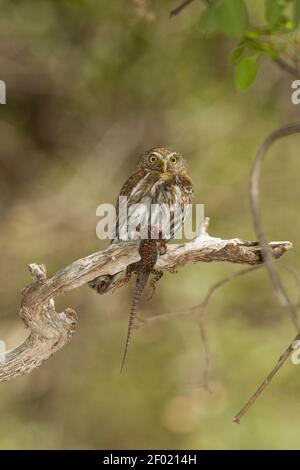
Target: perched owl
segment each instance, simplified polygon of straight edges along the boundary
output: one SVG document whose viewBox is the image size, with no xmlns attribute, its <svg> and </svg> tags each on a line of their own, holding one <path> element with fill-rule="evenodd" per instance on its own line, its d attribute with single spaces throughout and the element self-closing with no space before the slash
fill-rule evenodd
<svg viewBox="0 0 300 470">
<path fill-rule="evenodd" d="M 142 154 L 139 159 L 137 171 L 130 176 L 121 189 L 116 206 L 116 231 L 112 242 L 124 240 L 137 239 L 141 237 L 141 233 L 137 230 L 127 231 L 127 226 L 128 220 L 123 221 L 119 219 L 119 201 L 126 196 L 128 214 L 132 227 L 135 227 L 135 221 L 139 221 L 143 217 L 140 211 L 145 211 L 145 218 L 149 217 L 149 205 L 155 204 L 164 208 L 169 207 L 170 211 L 169 215 L 170 219 L 169 232 L 167 229 L 165 239 L 171 239 L 183 223 L 186 215 L 186 206 L 191 203 L 193 195 L 193 188 L 191 179 L 187 174 L 187 165 L 186 161 L 181 154 L 167 147 L 155 147 Z M 88 284 L 93 288 L 99 293 L 104 295 L 110 288 L 111 283 L 115 280 L 116 275 L 111 276 L 107 275 L 95 279 Z M 159 213 L 161 223 L 164 224 L 164 212 Z M 181 212 L 173 211 L 174 206 L 176 208 L 181 207 Z"/>
<path fill-rule="evenodd" d="M 141 211 L 145 211 L 144 221 L 149 215 L 149 205 L 154 204 L 164 209 L 159 213 L 161 223 L 164 225 L 164 210 L 168 207 L 170 208 L 169 219 L 170 221 L 169 230 L 166 231 L 164 239 L 168 240 L 172 239 L 177 230 L 179 230 L 183 223 L 186 215 L 186 206 L 191 203 L 193 195 L 193 188 L 191 179 L 187 174 L 187 165 L 186 161 L 181 154 L 166 147 L 155 147 L 141 155 L 139 159 L 137 171 L 130 176 L 121 189 L 116 206 L 116 231 L 112 243 L 123 240 L 138 239 L 142 235 L 138 230 L 126 231 L 128 221 L 119 220 L 119 202 L 121 197 L 126 197 L 128 214 L 132 227 L 142 216 Z M 103 294 L 109 290 L 112 282 L 116 276 L 107 275 L 95 279 L 88 284 L 93 288 L 96 289 L 98 293 Z M 176 208 L 181 207 L 181 211 L 173 210 L 174 206 Z M 149 219 L 147 224 L 150 225 Z"/>
<path fill-rule="evenodd" d="M 163 238 L 167 240 L 173 238 L 174 234 L 181 226 L 186 215 L 186 206 L 191 203 L 192 195 L 192 185 L 191 180 L 187 174 L 187 164 L 183 157 L 177 152 L 165 147 L 160 147 L 152 149 L 141 155 L 138 165 L 138 169 L 127 181 L 123 186 L 119 195 L 119 200 L 126 198 L 128 214 L 128 218 L 123 222 L 119 217 L 119 207 L 117 204 L 117 213 L 116 236 L 114 241 L 138 239 L 139 238 L 147 238 L 148 234 L 147 228 L 153 223 L 150 221 L 157 219 L 157 225 L 162 225 L 160 229 L 164 229 Z M 142 219 L 144 231 L 139 228 L 135 231 L 135 227 L 138 227 Z"/>
<path fill-rule="evenodd" d="M 187 206 L 192 203 L 193 189 L 191 178 L 187 174 L 187 163 L 181 154 L 167 147 L 155 147 L 140 156 L 137 171 L 130 176 L 121 189 L 116 207 L 116 230 L 112 243 L 124 240 L 141 239 L 140 246 L 141 261 L 133 266 L 127 272 L 129 279 L 132 271 L 137 274 L 137 279 L 131 307 L 129 324 L 124 354 L 122 364 L 122 370 L 126 356 L 138 301 L 150 275 L 152 272 L 159 280 L 160 274 L 154 268 L 158 256 L 156 243 L 152 239 L 168 240 L 173 238 L 175 233 L 182 225 L 186 216 Z M 120 274 L 101 276 L 88 283 L 101 294 L 107 292 L 116 281 Z M 127 216 L 123 221 L 119 207 L 119 202 L 122 198 L 126 200 L 128 218 Z M 153 223 L 152 205 L 156 208 L 156 212 Z"/>
</svg>

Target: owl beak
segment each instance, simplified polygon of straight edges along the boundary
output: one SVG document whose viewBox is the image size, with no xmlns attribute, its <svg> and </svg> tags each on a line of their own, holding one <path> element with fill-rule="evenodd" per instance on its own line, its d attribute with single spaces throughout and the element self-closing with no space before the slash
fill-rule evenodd
<svg viewBox="0 0 300 470">
<path fill-rule="evenodd" d="M 168 162 L 165 160 L 163 160 L 162 165 L 163 163 L 163 167 L 162 167 L 164 174 L 167 170 L 167 168 Z"/>
</svg>

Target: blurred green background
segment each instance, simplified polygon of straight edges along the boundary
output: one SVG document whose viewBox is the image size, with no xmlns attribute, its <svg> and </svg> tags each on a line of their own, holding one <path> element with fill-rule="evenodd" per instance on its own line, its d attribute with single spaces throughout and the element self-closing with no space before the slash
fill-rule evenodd
<svg viewBox="0 0 300 470">
<path fill-rule="evenodd" d="M 196 192 L 195 202 L 205 202 L 206 216 L 211 217 L 210 234 L 226 238 L 255 239 L 248 202 L 248 177 L 256 150 L 266 135 L 278 126 L 298 119 L 300 107 L 291 104 L 291 78 L 266 59 L 262 64 L 254 87 L 242 94 L 235 90 L 228 55 L 234 44 L 222 35 L 203 36 L 198 27 L 201 5 L 196 1 L 177 17 L 169 19 L 169 11 L 179 3 L 174 0 L 131 1 L 77 0 L 0 1 L 0 78 L 7 83 L 7 104 L 0 106 L 0 237 L 1 253 L 0 276 L 0 336 L 10 348 L 21 342 L 27 333 L 18 317 L 20 290 L 31 281 L 27 268 L 30 262 L 46 263 L 48 276 L 77 259 L 103 248 L 108 244 L 96 238 L 96 206 L 102 202 L 114 202 L 122 184 L 134 170 L 140 153 L 155 145 L 171 145 L 187 157 Z M 263 395 L 238 426 L 231 423 L 232 418 L 267 374 L 295 334 L 293 325 L 278 305 L 266 272 L 258 270 L 227 285 L 216 293 L 209 306 L 206 326 L 211 357 L 210 393 L 199 387 L 205 361 L 196 316 L 183 316 L 137 329 L 130 347 L 125 373 L 120 377 L 119 370 L 127 327 L 132 284 L 102 298 L 86 287 L 57 299 L 57 308 L 74 307 L 79 315 L 79 326 L 71 342 L 31 374 L 0 385 L 0 449 L 77 449 L 165 449 L 300 449 L 298 418 L 300 411 L 300 369 L 288 361 Z M 299 207 L 299 136 L 284 139 L 273 147 L 263 168 L 262 183 L 262 210 L 268 239 L 294 241 L 294 248 L 277 263 L 281 277 L 293 300 L 298 302 L 296 281 L 286 269 L 287 264 L 297 271 L 300 266 L 300 254 L 297 243 L 300 228 Z M 143 316 L 175 311 L 199 303 L 213 283 L 241 268 L 236 265 L 211 263 L 184 267 L 175 275 L 165 273 L 151 302 L 142 301 L 140 311 Z M 257 0 L 255 14 L 261 14 Z"/>
</svg>

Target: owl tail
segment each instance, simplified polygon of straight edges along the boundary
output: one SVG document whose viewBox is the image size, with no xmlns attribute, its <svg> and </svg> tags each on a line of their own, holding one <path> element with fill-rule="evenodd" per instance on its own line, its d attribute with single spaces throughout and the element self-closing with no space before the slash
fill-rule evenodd
<svg viewBox="0 0 300 470">
<path fill-rule="evenodd" d="M 143 291 L 147 283 L 150 273 L 141 271 L 142 272 L 138 272 L 131 305 L 130 312 L 126 341 L 125 346 L 120 372 L 122 373 L 127 355 L 130 342 L 135 319 L 137 310 L 137 307 L 141 297 Z"/>
</svg>

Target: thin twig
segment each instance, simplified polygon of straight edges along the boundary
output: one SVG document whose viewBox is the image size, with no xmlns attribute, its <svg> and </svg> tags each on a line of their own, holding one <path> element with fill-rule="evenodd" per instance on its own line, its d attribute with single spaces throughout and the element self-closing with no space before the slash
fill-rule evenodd
<svg viewBox="0 0 300 470">
<path fill-rule="evenodd" d="M 260 210 L 259 183 L 262 163 L 268 150 L 272 145 L 274 143 L 281 138 L 295 134 L 300 132 L 300 123 L 296 123 L 281 127 L 269 135 L 265 140 L 259 149 L 250 175 L 250 184 L 249 189 L 250 203 L 254 228 L 261 246 L 265 264 L 274 288 L 276 295 L 281 306 L 287 311 L 296 327 L 299 332 L 300 327 L 296 311 L 275 269 L 273 262 L 272 257 L 263 227 Z"/>
<path fill-rule="evenodd" d="M 300 132 L 300 123 L 296 123 L 281 127 L 270 134 L 260 147 L 255 160 L 250 177 L 250 201 L 254 227 L 263 252 L 264 261 L 275 291 L 278 300 L 281 306 L 287 311 L 298 331 L 297 335 L 281 357 L 275 367 L 237 415 L 233 419 L 234 423 L 239 423 L 241 418 L 249 409 L 264 390 L 278 371 L 282 366 L 292 351 L 294 341 L 300 338 L 299 325 L 296 308 L 292 303 L 275 269 L 267 240 L 264 231 L 260 212 L 259 195 L 259 181 L 261 170 L 261 166 L 267 152 L 274 142 L 283 137 L 289 136 Z"/>
<path fill-rule="evenodd" d="M 294 306 L 296 309 L 299 304 L 300 306 L 300 279 L 299 274 L 295 268 L 289 264 L 285 263 L 282 263 L 282 265 L 286 271 L 290 272 L 289 273 L 292 277 L 294 279 L 297 290 L 297 293 L 298 299 L 296 303 L 294 303 Z"/>
<path fill-rule="evenodd" d="M 299 71 L 297 67 L 292 65 L 287 61 L 281 57 L 278 58 L 273 60 L 274 63 L 280 68 L 295 78 L 299 78 Z"/>
<path fill-rule="evenodd" d="M 204 364 L 205 364 L 203 373 L 202 374 L 201 384 L 205 389 L 209 390 L 208 380 L 209 376 L 210 366 L 211 360 L 205 324 L 205 320 L 207 315 L 209 302 L 214 294 L 220 289 L 229 283 L 236 279 L 252 272 L 262 267 L 264 265 L 258 265 L 253 267 L 244 269 L 230 275 L 210 287 L 202 303 L 198 305 L 199 313 L 198 322 L 199 322 L 201 341 L 202 341 L 205 357 Z"/>
<path fill-rule="evenodd" d="M 186 0 L 184 1 L 170 12 L 170 18 L 177 15 L 184 9 L 193 2 L 195 1 L 193 0 Z"/>
<path fill-rule="evenodd" d="M 204 368 L 202 373 L 202 377 L 200 381 L 200 386 L 202 386 L 205 390 L 210 391 L 209 384 L 209 376 L 211 360 L 211 356 L 209 346 L 206 329 L 204 319 L 200 314 L 198 323 L 199 325 L 201 342 L 203 347 L 204 353 Z"/>
<path fill-rule="evenodd" d="M 235 423 L 239 424 L 241 419 L 243 416 L 255 402 L 257 399 L 269 384 L 273 378 L 286 361 L 290 355 L 294 348 L 294 342 L 300 340 L 300 333 L 298 333 L 294 339 L 289 345 L 288 347 L 280 357 L 276 365 L 275 366 L 262 383 L 257 389 L 247 402 L 239 412 L 234 417 L 232 421 Z"/>
<path fill-rule="evenodd" d="M 166 313 L 159 315 L 155 315 L 142 320 L 144 324 L 148 324 L 153 323 L 157 321 L 162 321 L 171 319 L 180 316 L 189 315 L 193 313 L 198 310 L 201 310 L 201 316 L 203 317 L 205 310 L 211 298 L 216 291 L 221 288 L 228 283 L 240 277 L 260 268 L 263 267 L 263 264 L 258 265 L 243 269 L 236 272 L 224 278 L 211 286 L 210 287 L 202 302 L 191 307 L 173 312 Z"/>
<path fill-rule="evenodd" d="M 141 319 L 142 324 L 146 324 L 172 319 L 172 318 L 184 315 L 189 315 L 198 311 L 199 311 L 198 321 L 200 330 L 200 336 L 204 351 L 204 369 L 202 374 L 201 385 L 204 388 L 209 391 L 208 380 L 211 360 L 205 325 L 205 320 L 209 302 L 214 294 L 221 288 L 230 282 L 238 278 L 254 271 L 262 267 L 263 264 L 240 270 L 230 275 L 219 281 L 210 287 L 202 302 L 187 309 L 181 310 L 160 315 L 156 315 L 145 319 Z"/>
</svg>

